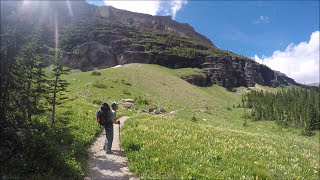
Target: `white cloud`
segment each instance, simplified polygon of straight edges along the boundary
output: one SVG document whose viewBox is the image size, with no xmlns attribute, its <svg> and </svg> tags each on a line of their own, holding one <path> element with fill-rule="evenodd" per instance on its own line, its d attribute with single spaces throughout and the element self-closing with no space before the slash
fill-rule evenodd
<svg viewBox="0 0 320 180">
<path fill-rule="evenodd" d="M 142 1 L 132 1 L 112 0 L 104 0 L 105 4 L 108 5 L 115 7 L 115 8 L 127 10 L 129 11 L 141 13 L 153 15 L 171 15 L 173 19 L 175 19 L 176 13 L 180 10 L 183 5 L 187 4 L 187 0 L 178 0 L 168 1 L 154 0 L 146 1 L 148 0 Z"/>
<path fill-rule="evenodd" d="M 151 1 L 131 1 L 113 0 L 104 0 L 105 4 L 108 5 L 112 6 L 116 8 L 130 11 L 135 12 L 153 15 L 157 15 L 160 9 L 160 1 L 155 1 L 157 0 Z"/>
<path fill-rule="evenodd" d="M 171 15 L 173 18 L 174 19 L 175 19 L 176 13 L 181 9 L 182 5 L 187 4 L 187 1 L 186 0 L 180 1 L 182 0 L 175 0 L 171 2 Z"/>
<path fill-rule="evenodd" d="M 319 82 L 319 31 L 314 31 L 311 35 L 309 42 L 302 42 L 297 45 L 292 43 L 288 45 L 285 51 L 278 51 L 280 50 L 275 51 L 271 57 L 267 57 L 263 56 L 260 59 L 256 54 L 253 59 L 258 62 L 264 64 L 268 66 L 272 69 L 279 71 L 294 79 L 296 82 L 310 84 L 308 83 L 312 83 Z"/>
<path fill-rule="evenodd" d="M 267 16 L 260 16 L 259 19 L 254 22 L 254 24 L 260 24 L 261 23 L 265 24 L 269 23 L 269 17 Z"/>
</svg>

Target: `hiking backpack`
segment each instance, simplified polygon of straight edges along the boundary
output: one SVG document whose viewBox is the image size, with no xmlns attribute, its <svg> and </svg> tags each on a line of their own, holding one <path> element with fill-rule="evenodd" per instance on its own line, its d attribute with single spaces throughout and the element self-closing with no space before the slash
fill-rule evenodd
<svg viewBox="0 0 320 180">
<path fill-rule="evenodd" d="M 96 111 L 96 121 L 101 125 L 103 125 L 112 124 L 110 119 L 110 115 L 109 115 L 111 110 L 110 109 L 109 105 L 106 103 L 104 103 L 99 110 Z"/>
</svg>

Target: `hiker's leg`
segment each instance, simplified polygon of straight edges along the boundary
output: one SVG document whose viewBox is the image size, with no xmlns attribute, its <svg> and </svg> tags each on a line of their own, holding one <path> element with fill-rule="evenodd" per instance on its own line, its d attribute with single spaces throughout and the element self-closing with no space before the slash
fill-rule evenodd
<svg viewBox="0 0 320 180">
<path fill-rule="evenodd" d="M 113 125 L 111 125 L 111 126 L 107 128 L 106 136 L 107 146 L 107 150 L 111 150 L 113 138 Z"/>
<path fill-rule="evenodd" d="M 108 142 L 107 138 L 107 134 L 108 130 L 107 126 L 104 126 L 105 130 L 106 136 L 105 142 L 103 148 L 106 152 L 107 149 L 107 142 Z"/>
</svg>

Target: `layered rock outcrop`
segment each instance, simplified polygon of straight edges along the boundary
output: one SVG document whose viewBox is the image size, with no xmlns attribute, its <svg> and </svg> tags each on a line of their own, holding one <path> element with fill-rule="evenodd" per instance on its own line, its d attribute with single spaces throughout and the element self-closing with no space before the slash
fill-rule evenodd
<svg viewBox="0 0 320 180">
<path fill-rule="evenodd" d="M 266 66 L 257 63 L 252 60 L 230 56 L 223 57 L 223 58 L 209 56 L 205 58 L 205 62 L 201 66 L 201 67 L 207 75 L 207 84 L 217 84 L 227 88 L 243 86 L 247 87 L 256 85 L 255 83 L 268 86 L 276 87 L 280 85 L 287 85 L 291 84 L 298 85 L 292 79 L 283 74 L 280 74 L 272 70 Z"/>
<path fill-rule="evenodd" d="M 174 55 L 166 54 L 149 53 L 145 52 L 137 52 L 127 51 L 120 55 L 119 64 L 140 63 L 152 64 L 156 64 L 171 68 L 177 69 L 177 68 L 198 67 L 201 63 L 202 62 L 197 59 L 188 58 Z"/>
<path fill-rule="evenodd" d="M 41 45 L 49 47 L 48 49 L 55 49 L 55 41 L 57 31 L 59 35 L 58 48 L 62 50 L 62 61 L 67 67 L 80 69 L 84 71 L 92 70 L 98 68 L 106 68 L 118 65 L 133 63 L 141 63 L 156 64 L 172 68 L 187 68 L 189 67 L 203 69 L 205 76 L 194 75 L 182 78 L 189 82 L 201 86 L 208 86 L 213 84 L 217 84 L 228 88 L 242 86 L 254 86 L 256 82 L 262 85 L 275 87 L 281 85 L 286 85 L 291 84 L 298 85 L 294 80 L 279 72 L 274 71 L 269 68 L 250 59 L 218 48 L 206 37 L 196 32 L 190 25 L 172 20 L 170 16 L 154 16 L 121 10 L 111 7 L 101 7 L 90 5 L 84 1 L 70 1 L 70 7 L 69 9 L 63 1 L 43 1 L 37 2 L 39 6 L 35 6 L 31 8 L 19 8 L 14 12 L 15 4 L 9 3 L 3 3 L 6 7 L 4 12 L 1 12 L 1 19 L 5 27 L 10 27 L 14 21 L 23 22 L 28 31 L 26 32 L 38 32 L 39 41 Z M 38 17 L 42 17 L 42 21 L 38 22 Z M 45 7 L 49 9 L 40 9 Z"/>
<path fill-rule="evenodd" d="M 171 16 L 155 16 L 144 14 L 136 13 L 128 11 L 120 10 L 110 6 L 106 7 L 100 7 L 99 11 L 101 15 L 102 14 L 108 14 L 108 16 L 102 15 L 102 17 L 120 19 L 122 22 L 131 26 L 134 26 L 141 29 L 141 28 L 148 29 L 153 29 L 161 31 L 165 31 L 173 33 L 181 36 L 184 37 L 193 39 L 205 44 L 209 45 L 213 45 L 213 43 L 206 37 L 196 32 L 193 27 L 186 23 L 180 23 L 173 20 L 172 20 Z"/>
</svg>

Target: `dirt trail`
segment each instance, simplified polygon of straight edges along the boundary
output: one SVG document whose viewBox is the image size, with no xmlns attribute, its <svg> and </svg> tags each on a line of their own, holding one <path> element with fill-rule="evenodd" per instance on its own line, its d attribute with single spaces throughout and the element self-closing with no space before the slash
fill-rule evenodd
<svg viewBox="0 0 320 180">
<path fill-rule="evenodd" d="M 85 180 L 98 179 L 110 179 L 115 180 L 119 179 L 134 180 L 140 179 L 133 176 L 133 175 L 129 170 L 127 166 L 127 160 L 123 151 L 120 150 L 119 141 L 119 125 L 114 123 L 114 137 L 112 147 L 112 154 L 108 154 L 103 150 L 103 146 L 105 141 L 106 136 L 105 131 L 99 136 L 94 144 L 90 147 L 89 152 L 89 157 Z M 126 119 L 130 118 L 128 116 L 124 116 L 119 118 L 121 122 L 121 127 Z"/>
</svg>

